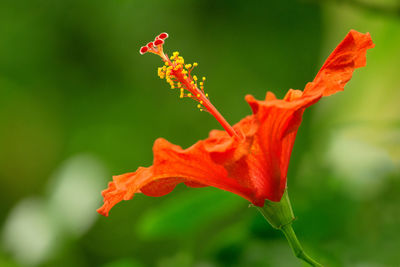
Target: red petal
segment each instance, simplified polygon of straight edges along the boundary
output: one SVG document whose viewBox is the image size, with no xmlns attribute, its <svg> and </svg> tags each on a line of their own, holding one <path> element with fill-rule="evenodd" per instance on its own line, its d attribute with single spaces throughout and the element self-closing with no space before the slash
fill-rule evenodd
<svg viewBox="0 0 400 267">
<path fill-rule="evenodd" d="M 316 99 L 299 100 L 291 102 L 284 100 L 275 100 L 257 101 L 251 96 L 246 96 L 246 98 L 255 113 L 254 116 L 259 123 L 259 127 L 254 137 L 254 141 L 251 148 L 251 152 L 242 164 L 242 169 L 247 167 L 248 178 L 256 189 L 256 198 L 261 199 L 268 199 L 272 201 L 279 201 L 286 187 L 286 177 L 288 165 L 297 130 L 301 122 L 301 116 L 305 106 Z M 288 99 L 292 98 L 289 94 Z M 266 99 L 272 99 L 267 96 Z M 287 131 L 290 127 L 291 131 Z"/>
<path fill-rule="evenodd" d="M 366 65 L 366 51 L 374 46 L 369 33 L 363 34 L 353 30 L 351 30 L 343 40 L 336 48 L 328 58 L 318 73 L 314 81 L 306 85 L 304 92 L 305 95 L 317 94 L 321 94 L 324 96 L 328 96 L 344 89 L 345 84 L 350 80 L 355 69 Z"/>
<path fill-rule="evenodd" d="M 189 181 L 199 184 L 216 187 L 228 191 L 233 192 L 246 198 L 250 198 L 251 190 L 243 187 L 236 180 L 228 176 L 228 173 L 224 167 L 224 166 L 217 163 L 212 159 L 209 152 L 206 148 L 206 144 L 207 140 L 198 142 L 187 149 L 183 149 L 180 147 L 172 144 L 162 138 L 156 140 L 153 150 L 154 152 L 154 162 L 155 175 L 164 175 L 166 174 L 184 178 Z"/>
<path fill-rule="evenodd" d="M 309 106 L 315 103 L 323 96 L 327 96 L 343 89 L 346 83 L 351 79 L 354 69 L 365 66 L 366 60 L 366 51 L 374 46 L 369 34 L 362 34 L 355 31 L 351 31 L 346 37 L 338 46 L 328 58 L 312 83 L 309 83 L 304 91 L 290 89 L 283 100 L 276 99 L 273 94 L 267 92 L 266 101 L 257 101 L 251 96 L 245 96 L 253 111 L 255 120 L 258 121 L 259 127 L 255 136 L 251 149 L 252 153 L 248 155 L 244 163 L 242 163 L 241 175 L 248 174 L 248 178 L 256 188 L 256 198 L 265 198 L 274 201 L 279 201 L 283 193 L 286 186 L 286 178 L 290 157 L 298 129 L 301 123 L 303 112 Z M 243 171 L 246 167 L 248 171 Z"/>
<path fill-rule="evenodd" d="M 148 168 L 140 168 L 135 172 L 113 177 L 113 182 L 109 183 L 109 187 L 102 192 L 104 199 L 104 205 L 97 211 L 101 214 L 107 216 L 110 209 L 116 204 L 122 200 L 128 200 L 132 198 L 134 194 L 140 192 L 150 196 L 161 196 L 170 193 L 178 183 L 183 182 L 189 186 L 194 187 L 213 186 L 228 191 L 232 192 L 250 200 L 252 193 L 251 189 L 243 187 L 234 179 L 227 176 L 228 174 L 224 167 L 214 162 L 205 148 L 204 141 L 200 141 L 188 149 L 183 150 L 178 146 L 174 145 L 163 139 L 157 139 L 154 145 L 154 165 Z"/>
<path fill-rule="evenodd" d="M 96 211 L 105 216 L 108 216 L 109 210 L 116 204 L 122 200 L 128 200 L 132 198 L 134 194 L 140 192 L 140 189 L 146 181 L 146 177 L 151 176 L 152 172 L 152 167 L 146 168 L 140 167 L 136 172 L 128 173 L 122 175 L 114 176 L 113 181 L 108 183 L 108 188 L 102 191 L 102 195 L 104 199 L 104 205 Z"/>
</svg>

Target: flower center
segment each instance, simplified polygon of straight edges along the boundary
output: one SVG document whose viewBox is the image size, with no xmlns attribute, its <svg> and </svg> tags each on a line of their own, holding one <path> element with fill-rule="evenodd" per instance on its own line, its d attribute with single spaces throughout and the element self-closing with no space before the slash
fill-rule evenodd
<svg viewBox="0 0 400 267">
<path fill-rule="evenodd" d="M 179 56 L 179 52 L 174 52 L 170 58 L 164 53 L 163 48 L 164 40 L 169 37 L 167 33 L 162 33 L 157 36 L 153 42 L 149 42 L 147 45 L 140 48 L 140 53 L 144 54 L 148 52 L 153 53 L 161 57 L 165 64 L 163 67 L 158 68 L 158 75 L 161 79 L 165 79 L 170 85 L 172 90 L 176 88 L 180 90 L 180 98 L 188 97 L 198 102 L 197 107 L 202 111 L 207 111 L 220 123 L 230 136 L 234 136 L 242 139 L 243 137 L 236 132 L 233 128 L 218 111 L 209 100 L 208 94 L 204 92 L 204 83 L 206 79 L 204 76 L 199 83 L 196 75 L 192 75 L 192 70 L 198 65 L 196 62 L 192 64 L 185 64 L 183 57 Z"/>
</svg>

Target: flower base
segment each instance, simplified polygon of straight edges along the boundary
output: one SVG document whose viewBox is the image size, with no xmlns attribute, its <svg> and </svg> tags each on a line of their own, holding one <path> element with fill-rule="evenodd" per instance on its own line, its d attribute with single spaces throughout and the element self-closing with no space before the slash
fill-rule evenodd
<svg viewBox="0 0 400 267">
<path fill-rule="evenodd" d="M 305 253 L 300 243 L 297 238 L 295 233 L 292 227 L 292 223 L 295 219 L 287 191 L 286 189 L 279 203 L 267 200 L 265 202 L 264 207 L 257 207 L 260 212 L 264 217 L 271 225 L 274 228 L 282 231 L 287 239 L 292 250 L 296 257 L 306 262 L 312 266 L 322 266 Z"/>
</svg>

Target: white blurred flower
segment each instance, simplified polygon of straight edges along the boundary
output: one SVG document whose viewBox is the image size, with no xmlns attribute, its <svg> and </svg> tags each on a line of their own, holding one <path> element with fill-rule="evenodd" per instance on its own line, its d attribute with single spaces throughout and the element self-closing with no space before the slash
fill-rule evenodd
<svg viewBox="0 0 400 267">
<path fill-rule="evenodd" d="M 78 235 L 82 234 L 91 226 L 98 215 L 96 210 L 101 202 L 101 195 L 100 193 L 104 186 L 107 176 L 106 172 L 102 165 L 93 157 L 86 155 L 79 155 L 68 160 L 62 165 L 56 173 L 53 180 L 49 187 L 49 204 L 52 215 L 58 220 L 58 224 L 71 234 Z"/>
<path fill-rule="evenodd" d="M 39 199 L 28 198 L 23 200 L 15 207 L 13 209 L 6 220 L 3 231 L 3 242 L 6 249 L 9 250 L 20 263 L 26 265 L 35 265 L 39 263 L 48 256 L 50 255 L 56 244 L 57 230 L 47 210 L 43 201 Z"/>
<path fill-rule="evenodd" d="M 384 178 L 391 172 L 395 170 L 395 163 L 390 156 L 387 150 L 383 148 L 366 141 L 352 137 L 352 135 L 347 135 L 345 131 L 334 133 L 327 155 L 327 160 L 338 177 L 347 185 L 346 188 L 351 191 L 352 195 L 362 198 L 364 196 L 371 196 L 371 194 L 378 193 L 384 182 Z"/>
<path fill-rule="evenodd" d="M 11 211 L 6 220 L 3 232 L 3 245 L 15 258 L 21 264 L 27 266 L 34 266 L 39 264 L 50 257 L 56 250 L 64 244 L 66 237 L 72 236 L 76 238 L 85 233 L 95 221 L 97 217 L 96 209 L 100 203 L 100 192 L 105 183 L 107 174 L 101 163 L 93 157 L 88 155 L 78 155 L 66 161 L 55 174 L 50 181 L 47 199 L 27 198 L 18 203 Z"/>
</svg>

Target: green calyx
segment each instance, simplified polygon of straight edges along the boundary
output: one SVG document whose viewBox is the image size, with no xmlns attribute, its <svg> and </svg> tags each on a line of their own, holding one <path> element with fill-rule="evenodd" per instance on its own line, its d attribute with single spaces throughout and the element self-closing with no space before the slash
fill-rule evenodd
<svg viewBox="0 0 400 267">
<path fill-rule="evenodd" d="M 322 266 L 305 253 L 292 227 L 292 223 L 295 219 L 292 208 L 290 202 L 287 190 L 285 190 L 284 194 L 279 202 L 274 202 L 267 199 L 263 207 L 257 207 L 257 208 L 263 216 L 271 225 L 274 228 L 282 231 L 287 239 L 292 250 L 296 257 L 306 262 L 312 266 Z"/>
<path fill-rule="evenodd" d="M 270 223 L 272 227 L 276 229 L 281 230 L 283 226 L 291 224 L 295 219 L 287 191 L 286 189 L 280 201 L 281 202 L 274 202 L 269 200 L 265 200 L 264 207 L 257 207 L 266 220 Z"/>
</svg>

